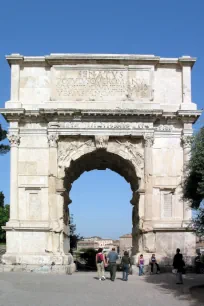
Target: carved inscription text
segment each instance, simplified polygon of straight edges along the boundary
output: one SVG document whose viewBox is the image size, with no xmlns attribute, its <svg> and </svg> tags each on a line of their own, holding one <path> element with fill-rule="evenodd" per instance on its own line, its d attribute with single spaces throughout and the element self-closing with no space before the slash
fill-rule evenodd
<svg viewBox="0 0 204 306">
<path fill-rule="evenodd" d="M 84 68 L 80 70 L 78 69 L 64 67 L 64 68 L 53 70 L 54 76 L 53 80 L 54 94 L 54 99 L 65 100 L 75 99 L 77 101 L 89 100 L 87 101 L 104 100 L 111 100 L 115 98 L 122 100 L 134 100 L 138 98 L 150 98 L 150 73 L 147 69 L 145 72 L 137 71 L 137 73 L 129 75 L 129 71 L 125 69 L 118 70 L 108 69 L 93 69 L 89 70 Z"/>
</svg>

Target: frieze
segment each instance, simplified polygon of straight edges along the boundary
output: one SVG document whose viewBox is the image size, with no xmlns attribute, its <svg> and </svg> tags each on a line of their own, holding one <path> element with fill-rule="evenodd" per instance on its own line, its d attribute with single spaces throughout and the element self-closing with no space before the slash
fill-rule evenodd
<svg viewBox="0 0 204 306">
<path fill-rule="evenodd" d="M 172 125 L 161 125 L 163 124 L 160 125 L 156 127 L 155 128 L 156 131 L 167 131 L 168 132 L 169 131 L 170 132 L 174 130 L 174 126 Z"/>
<path fill-rule="evenodd" d="M 115 122 L 83 122 L 79 121 L 81 122 L 65 122 L 60 124 L 60 128 L 77 129 L 121 129 L 125 130 L 136 129 L 148 129 L 152 127 L 152 124 L 139 122 Z"/>
</svg>

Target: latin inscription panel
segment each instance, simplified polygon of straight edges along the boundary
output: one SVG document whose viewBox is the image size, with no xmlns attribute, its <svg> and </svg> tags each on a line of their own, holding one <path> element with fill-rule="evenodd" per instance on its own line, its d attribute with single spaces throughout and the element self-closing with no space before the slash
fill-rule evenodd
<svg viewBox="0 0 204 306">
<path fill-rule="evenodd" d="M 116 68 L 111 66 L 101 68 L 98 66 L 54 66 L 52 68 L 52 100 L 69 101 L 107 101 L 118 100 L 122 101 L 129 100 L 151 99 L 151 89 L 152 75 L 151 68 L 141 66 L 128 68 L 120 67 Z"/>
</svg>

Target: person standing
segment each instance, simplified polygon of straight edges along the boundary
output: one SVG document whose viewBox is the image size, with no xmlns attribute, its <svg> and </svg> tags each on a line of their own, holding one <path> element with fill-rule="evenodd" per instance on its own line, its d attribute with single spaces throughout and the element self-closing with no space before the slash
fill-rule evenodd
<svg viewBox="0 0 204 306">
<path fill-rule="evenodd" d="M 144 260 L 143 255 L 142 253 L 139 257 L 138 262 L 139 272 L 139 276 L 145 275 L 144 274 Z"/>
<path fill-rule="evenodd" d="M 110 271 L 110 277 L 111 281 L 114 281 L 116 276 L 117 265 L 116 262 L 118 259 L 119 258 L 117 252 L 116 254 L 115 248 L 112 248 L 112 251 L 108 253 L 107 260 L 108 258 L 108 263 Z"/>
<path fill-rule="evenodd" d="M 130 268 L 131 263 L 129 255 L 127 251 L 125 251 L 121 261 L 123 272 L 123 281 L 128 281 L 129 268 Z"/>
<path fill-rule="evenodd" d="M 201 254 L 199 251 L 195 259 L 195 267 L 196 273 L 200 273 L 201 263 Z"/>
<path fill-rule="evenodd" d="M 182 275 L 185 264 L 184 259 L 183 261 L 183 256 L 180 252 L 180 249 L 178 248 L 177 247 L 176 254 L 174 257 L 173 264 L 174 269 L 178 270 L 177 271 L 176 276 L 176 284 L 183 284 L 183 279 Z"/>
<path fill-rule="evenodd" d="M 105 264 L 105 258 L 103 252 L 102 254 L 103 249 L 101 248 L 99 248 L 97 253 L 96 256 L 96 263 L 98 275 L 98 278 L 101 282 L 101 280 L 105 280 L 105 272 L 104 268 Z"/>
<path fill-rule="evenodd" d="M 154 265 L 156 265 L 157 271 L 156 273 L 159 274 L 160 272 L 160 268 L 158 264 L 156 259 L 155 254 L 152 254 L 151 258 L 150 258 L 151 272 L 152 275 L 153 271 Z"/>
</svg>

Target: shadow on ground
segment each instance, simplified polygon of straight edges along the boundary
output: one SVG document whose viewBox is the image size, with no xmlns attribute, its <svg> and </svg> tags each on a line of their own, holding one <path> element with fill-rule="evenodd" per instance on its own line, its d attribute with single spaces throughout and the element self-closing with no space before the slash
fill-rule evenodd
<svg viewBox="0 0 204 306">
<path fill-rule="evenodd" d="M 190 305 L 191 306 L 199 306 L 204 305 L 204 275 L 190 274 L 188 274 L 184 275 L 184 285 L 177 285 L 176 282 L 176 277 L 174 274 L 170 273 L 164 273 L 157 275 L 158 274 L 150 275 L 145 275 L 145 281 L 149 283 L 155 284 L 157 289 L 167 294 L 173 294 L 177 299 L 189 301 Z M 191 288 L 190 290 L 188 289 Z"/>
</svg>

